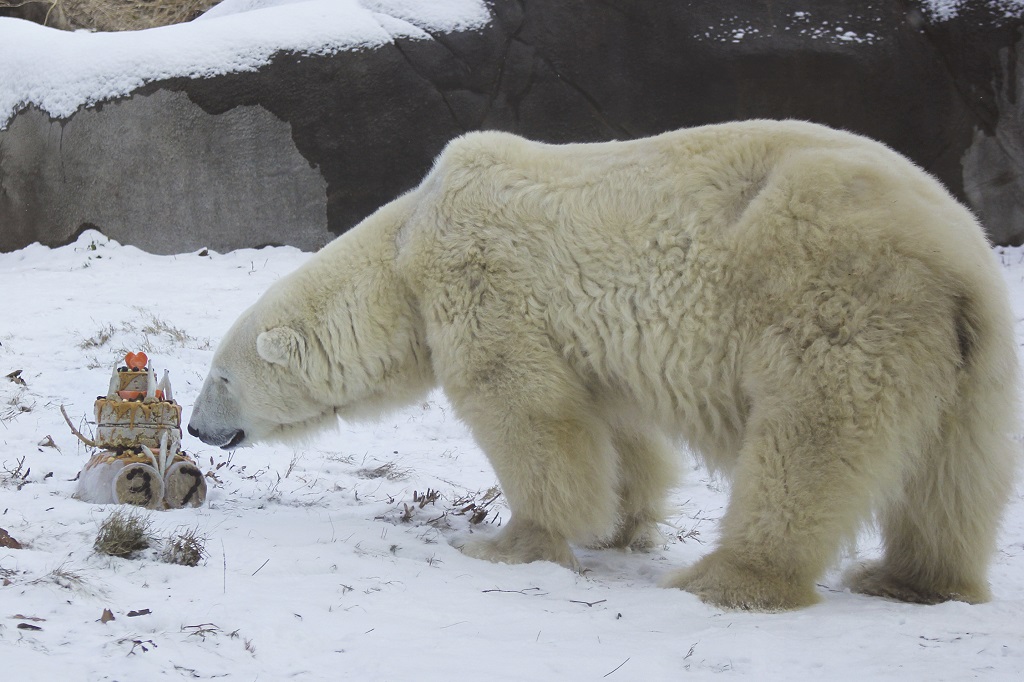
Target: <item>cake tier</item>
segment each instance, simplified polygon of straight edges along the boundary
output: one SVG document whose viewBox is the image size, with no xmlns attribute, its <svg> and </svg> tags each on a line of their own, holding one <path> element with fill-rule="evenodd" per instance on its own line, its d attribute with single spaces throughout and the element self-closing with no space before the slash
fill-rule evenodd
<svg viewBox="0 0 1024 682">
<path fill-rule="evenodd" d="M 104 451 L 93 456 L 82 470 L 78 478 L 77 497 L 86 502 L 102 504 L 118 503 L 135 505 L 155 509 L 168 508 L 199 507 L 204 503 L 207 493 L 207 484 L 199 468 L 183 453 L 177 453 L 167 465 L 166 471 L 161 475 L 151 458 L 140 452 L 127 451 L 117 454 Z"/>
<path fill-rule="evenodd" d="M 119 390 L 128 390 L 145 392 L 147 388 L 148 376 L 148 372 L 144 371 L 126 370 L 123 369 L 118 371 L 119 386 Z"/>
<path fill-rule="evenodd" d="M 122 400 L 107 398 L 98 398 L 95 403 L 97 430 L 95 440 L 98 446 L 106 448 L 126 448 L 145 444 L 153 450 L 159 449 L 162 435 L 166 432 L 168 436 L 168 450 L 173 451 L 180 449 L 181 431 L 181 406 L 176 403 L 168 401 L 154 401 Z"/>
<path fill-rule="evenodd" d="M 148 388 L 148 371 L 126 370 L 118 370 L 118 395 L 123 398 L 128 399 L 144 398 Z M 156 399 L 163 399 L 163 390 L 156 390 Z"/>
</svg>

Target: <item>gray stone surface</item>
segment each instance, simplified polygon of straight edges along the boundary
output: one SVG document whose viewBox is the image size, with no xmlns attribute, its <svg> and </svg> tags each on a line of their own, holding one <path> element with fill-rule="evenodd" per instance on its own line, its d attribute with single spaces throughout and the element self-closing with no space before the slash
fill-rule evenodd
<svg viewBox="0 0 1024 682">
<path fill-rule="evenodd" d="M 548 142 L 595 141 L 645 136 L 680 127 L 745 118 L 801 118 L 855 131 L 884 141 L 931 172 L 980 215 L 994 242 L 1024 243 L 1024 121 L 1019 97 L 1022 21 L 1004 16 L 997 1 L 962 2 L 953 20 L 935 18 L 919 0 L 840 1 L 660 0 L 491 0 L 492 23 L 480 30 L 396 42 L 378 49 L 305 56 L 281 53 L 260 70 L 202 79 L 174 79 L 148 84 L 121 101 L 79 110 L 66 121 L 52 122 L 32 108 L 21 112 L 0 135 L 0 250 L 15 249 L 33 241 L 59 245 L 88 224 L 117 239 L 159 252 L 286 243 L 309 249 L 318 247 L 418 181 L 447 141 L 465 131 L 484 128 L 507 130 Z"/>
<path fill-rule="evenodd" d="M 984 224 L 989 225 L 998 240 L 1004 243 L 1021 244 L 1024 240 L 1024 134 L 1024 112 L 1018 95 L 1024 86 L 1024 38 L 1014 45 L 999 50 L 999 71 L 995 95 L 996 119 L 987 132 L 979 127 L 963 157 L 964 194 Z"/>
<path fill-rule="evenodd" d="M 170 253 L 206 247 L 222 251 L 240 246 L 288 243 L 311 251 L 330 239 L 324 207 L 325 185 L 323 177 L 301 156 L 290 138 L 290 127 L 259 106 L 239 106 L 221 115 L 209 115 L 182 93 L 160 90 L 91 109 L 83 109 L 67 121 L 55 121 L 33 109 L 18 115 L 0 139 L 0 205 L 4 240 L 26 243 L 40 239 L 49 244 L 66 242 L 87 226 L 98 228 L 107 236 L 154 253 Z M 281 226 L 288 225 L 288 240 L 282 239 Z"/>
</svg>

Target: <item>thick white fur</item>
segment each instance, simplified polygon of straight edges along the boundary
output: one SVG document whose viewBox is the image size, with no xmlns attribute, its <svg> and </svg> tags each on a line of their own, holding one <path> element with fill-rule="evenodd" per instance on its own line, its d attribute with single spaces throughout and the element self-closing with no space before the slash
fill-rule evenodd
<svg viewBox="0 0 1024 682">
<path fill-rule="evenodd" d="M 718 548 L 667 582 L 721 606 L 765 610 L 801 607 L 818 601 L 814 582 L 874 512 L 885 538 L 885 558 L 850 575 L 857 591 L 917 602 L 988 600 L 986 573 L 1000 516 L 1013 482 L 1017 368 L 1007 294 L 980 226 L 934 179 L 888 148 L 860 137 L 805 123 L 753 121 L 689 129 L 629 142 L 550 146 L 495 132 L 469 134 L 451 143 L 420 187 L 379 210 L 272 289 L 236 323 L 219 348 L 190 425 L 194 433 L 215 444 L 301 433 L 312 426 L 410 401 L 439 382 L 495 467 L 514 516 L 497 537 L 465 546 L 466 553 L 498 562 L 549 560 L 575 565 L 569 542 L 624 546 L 649 544 L 675 473 L 675 443 L 686 442 L 710 466 L 732 478 L 732 492 Z"/>
</svg>

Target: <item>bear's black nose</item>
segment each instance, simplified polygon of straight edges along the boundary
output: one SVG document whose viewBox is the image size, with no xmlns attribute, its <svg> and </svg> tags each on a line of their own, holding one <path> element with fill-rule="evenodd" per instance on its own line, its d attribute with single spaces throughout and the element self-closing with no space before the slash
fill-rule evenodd
<svg viewBox="0 0 1024 682">
<path fill-rule="evenodd" d="M 199 432 L 195 429 L 189 424 L 187 427 L 187 432 L 194 437 L 202 439 L 201 438 Z"/>
</svg>

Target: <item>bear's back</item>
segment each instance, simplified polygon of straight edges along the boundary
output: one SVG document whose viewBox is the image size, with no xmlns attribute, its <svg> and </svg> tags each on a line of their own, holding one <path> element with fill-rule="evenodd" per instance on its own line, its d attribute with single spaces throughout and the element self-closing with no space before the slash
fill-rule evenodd
<svg viewBox="0 0 1024 682">
<path fill-rule="evenodd" d="M 552 343 L 584 379 L 604 391 L 616 385 L 665 425 L 683 413 L 693 422 L 680 427 L 706 451 L 732 451 L 745 416 L 742 395 L 744 354 L 767 334 L 780 312 L 797 305 L 815 285 L 814 273 L 831 272 L 854 299 L 872 295 L 846 273 L 863 270 L 863 281 L 884 281 L 886 269 L 912 271 L 924 279 L 914 286 L 943 288 L 953 278 L 977 288 L 994 287 L 990 252 L 977 222 L 935 180 L 884 145 L 855 135 L 801 122 L 749 121 L 672 132 L 639 140 L 592 144 L 548 145 L 497 132 L 472 133 L 451 143 L 420 190 L 428 208 L 411 231 L 427 233 L 425 262 L 431 272 L 418 278 L 426 290 L 472 272 L 470 302 L 490 293 L 532 328 L 545 329 Z"/>
</svg>

